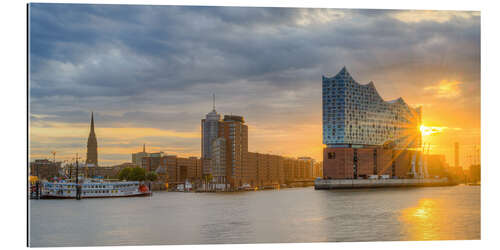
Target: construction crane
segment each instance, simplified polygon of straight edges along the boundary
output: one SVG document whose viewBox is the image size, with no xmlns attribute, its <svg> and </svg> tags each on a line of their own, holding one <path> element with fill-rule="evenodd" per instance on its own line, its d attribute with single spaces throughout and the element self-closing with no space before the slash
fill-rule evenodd
<svg viewBox="0 0 500 250">
<path fill-rule="evenodd" d="M 419 158 L 417 163 L 416 161 L 416 155 L 414 155 L 411 165 L 411 173 L 413 173 L 413 176 L 418 176 L 418 178 L 425 178 L 429 176 L 428 171 L 428 160 L 430 148 L 430 143 L 425 143 L 422 145 L 421 152 L 422 152 L 420 157 Z M 415 168 L 418 163 L 418 173 L 415 172 L 417 171 Z"/>
<path fill-rule="evenodd" d="M 430 151 L 430 143 L 427 143 L 427 151 L 426 153 L 424 152 L 426 154 L 424 166 L 424 174 L 423 172 L 424 178 L 429 177 L 428 170 L 429 153 Z"/>
<path fill-rule="evenodd" d="M 54 165 L 56 162 L 56 157 L 55 159 L 56 153 L 56 151 L 52 151 L 51 154 L 53 155 L 53 159 Z"/>
</svg>

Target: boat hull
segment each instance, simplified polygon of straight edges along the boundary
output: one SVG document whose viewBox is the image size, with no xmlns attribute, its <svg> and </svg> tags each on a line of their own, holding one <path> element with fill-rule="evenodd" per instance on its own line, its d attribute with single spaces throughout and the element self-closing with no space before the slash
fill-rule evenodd
<svg viewBox="0 0 500 250">
<path fill-rule="evenodd" d="M 79 198 L 83 199 L 87 199 L 106 198 L 117 198 L 134 197 L 151 196 L 152 194 L 152 192 L 147 192 L 145 193 L 141 193 L 124 195 L 104 196 L 83 196 L 83 195 Z M 50 195 L 43 195 L 39 198 L 44 199 L 74 199 L 77 197 L 73 196 L 56 195 L 52 195 L 48 194 Z"/>
<path fill-rule="evenodd" d="M 90 179 L 91 180 L 86 180 L 80 184 L 65 182 L 43 182 L 41 186 L 41 199 L 76 199 L 78 189 L 79 191 L 79 199 L 94 198 L 112 198 L 127 197 L 150 196 L 151 192 L 147 186 L 137 181 L 124 181 L 116 182 L 102 181 Z"/>
</svg>

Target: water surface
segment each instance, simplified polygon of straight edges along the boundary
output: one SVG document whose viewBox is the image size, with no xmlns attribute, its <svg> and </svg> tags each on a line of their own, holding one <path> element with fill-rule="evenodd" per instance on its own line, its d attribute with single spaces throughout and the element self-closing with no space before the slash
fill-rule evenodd
<svg viewBox="0 0 500 250">
<path fill-rule="evenodd" d="M 172 244 L 260 243 L 317 242 L 352 241 L 435 240 L 457 240 L 480 239 L 480 186 L 462 186 L 447 187 L 339 190 L 315 190 L 311 187 L 236 193 L 193 193 L 157 192 L 151 197 L 75 200 L 30 200 L 30 245 L 35 247 L 66 246 L 143 245 Z"/>
</svg>

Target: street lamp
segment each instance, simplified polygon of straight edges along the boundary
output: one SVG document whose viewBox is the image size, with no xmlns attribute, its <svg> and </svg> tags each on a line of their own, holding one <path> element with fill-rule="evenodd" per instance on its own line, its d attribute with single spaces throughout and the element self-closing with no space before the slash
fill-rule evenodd
<svg viewBox="0 0 500 250">
<path fill-rule="evenodd" d="M 76 153 L 76 159 L 75 157 L 76 163 L 76 181 L 75 179 L 76 183 L 76 199 L 79 200 L 81 199 L 81 189 L 79 185 L 78 174 L 79 176 L 78 171 L 79 167 L 78 166 L 78 162 L 79 156 L 78 158 L 78 153 Z"/>
</svg>

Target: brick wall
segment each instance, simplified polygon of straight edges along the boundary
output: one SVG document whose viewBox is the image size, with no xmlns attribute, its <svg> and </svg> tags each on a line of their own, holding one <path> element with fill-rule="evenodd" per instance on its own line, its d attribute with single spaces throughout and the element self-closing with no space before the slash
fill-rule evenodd
<svg viewBox="0 0 500 250">
<path fill-rule="evenodd" d="M 396 176 L 399 178 L 407 178 L 410 170 L 413 151 L 403 150 L 397 150 L 378 148 L 361 148 L 357 149 L 349 148 L 325 148 L 323 155 L 323 176 L 327 178 L 338 179 L 349 179 L 354 178 L 354 152 L 357 151 L 357 177 L 367 177 L 374 174 L 383 175 Z M 394 158 L 394 170 L 393 167 L 393 156 Z"/>
</svg>

